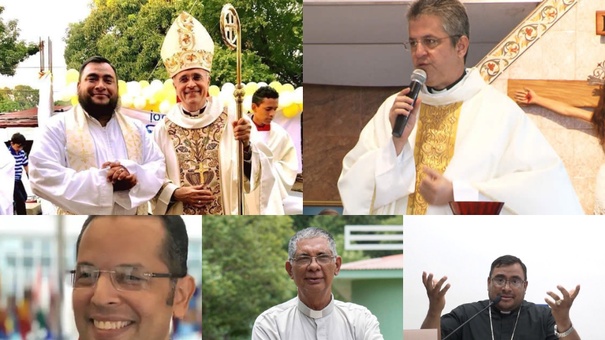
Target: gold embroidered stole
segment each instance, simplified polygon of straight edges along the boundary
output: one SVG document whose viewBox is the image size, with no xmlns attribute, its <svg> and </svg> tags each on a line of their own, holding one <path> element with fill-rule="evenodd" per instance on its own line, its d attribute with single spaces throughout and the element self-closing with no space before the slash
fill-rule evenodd
<svg viewBox="0 0 605 340">
<path fill-rule="evenodd" d="M 225 215 L 223 204 L 220 171 L 220 142 L 228 121 L 228 116 L 225 109 L 217 119 L 209 125 L 202 128 L 192 129 L 181 127 L 167 119 L 167 131 L 174 145 L 180 169 L 180 186 L 204 185 L 205 189 L 210 190 L 214 196 L 214 200 L 200 208 L 183 202 L 183 214 L 190 215 L 198 214 L 207 215 Z"/>
<path fill-rule="evenodd" d="M 425 214 L 428 208 L 428 204 L 419 192 L 419 187 L 421 182 L 424 177 L 423 167 L 427 166 L 440 172 L 443 173 L 446 169 L 453 156 L 460 113 L 462 102 L 459 102 L 441 106 L 433 106 L 423 103 L 420 110 L 419 121 L 417 125 L 417 131 L 414 152 L 414 156 L 416 167 L 416 173 L 415 192 L 410 195 L 408 199 L 407 214 Z"/>
<path fill-rule="evenodd" d="M 66 154 L 69 167 L 79 172 L 98 166 L 96 162 L 95 151 L 95 144 L 89 130 L 87 118 L 81 106 L 78 105 L 72 110 L 65 112 L 66 150 Z M 142 153 L 143 147 L 141 136 L 139 131 L 134 123 L 128 120 L 119 112 L 115 110 L 113 118 L 117 119 L 119 125 L 125 142 L 128 158 L 141 165 L 143 157 Z M 137 214 L 142 215 L 148 215 L 147 203 L 137 207 Z M 59 207 L 58 214 L 64 215 L 72 213 Z"/>
</svg>

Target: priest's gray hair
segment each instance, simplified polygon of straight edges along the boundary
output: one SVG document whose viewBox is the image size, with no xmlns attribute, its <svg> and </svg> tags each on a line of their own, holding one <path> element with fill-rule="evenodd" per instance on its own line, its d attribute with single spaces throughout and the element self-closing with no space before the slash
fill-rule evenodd
<svg viewBox="0 0 605 340">
<path fill-rule="evenodd" d="M 458 0 L 416 0 L 410 7 L 407 13 L 408 22 L 416 19 L 423 15 L 433 15 L 439 17 L 441 20 L 443 28 L 450 37 L 451 45 L 455 46 L 459 38 L 462 36 L 470 37 L 470 25 L 467 13 L 463 4 Z"/>
<path fill-rule="evenodd" d="M 297 243 L 302 240 L 306 239 L 319 238 L 319 237 L 324 238 L 328 241 L 329 246 L 333 256 L 338 256 L 334 239 L 332 235 L 328 232 L 322 229 L 317 228 L 313 227 L 310 227 L 299 231 L 290 239 L 288 249 L 288 254 L 290 259 L 293 259 L 295 257 L 297 249 Z"/>
</svg>

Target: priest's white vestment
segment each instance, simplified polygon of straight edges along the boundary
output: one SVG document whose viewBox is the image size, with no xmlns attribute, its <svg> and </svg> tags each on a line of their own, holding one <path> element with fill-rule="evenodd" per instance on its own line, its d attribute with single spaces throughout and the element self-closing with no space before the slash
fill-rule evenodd
<svg viewBox="0 0 605 340">
<path fill-rule="evenodd" d="M 422 105 L 430 112 L 452 105 L 458 107 L 457 128 L 453 135 L 445 133 L 442 138 L 454 138 L 453 154 L 442 175 L 453 183 L 454 201 L 470 201 L 485 200 L 506 202 L 501 214 L 583 214 L 582 208 L 561 160 L 538 129 L 525 114 L 510 98 L 484 82 L 477 69 L 468 69 L 465 77 L 451 89 L 437 93 L 430 93 L 425 85 L 421 91 Z M 389 113 L 397 93 L 385 100 L 375 115 L 363 129 L 357 145 L 345 156 L 338 186 L 345 214 L 405 214 L 408 210 L 408 198 L 416 192 L 417 176 L 415 153 L 424 152 L 430 155 L 432 151 L 423 150 L 424 144 L 417 145 L 417 134 L 425 108 L 421 108 L 415 127 L 401 153 L 396 155 L 389 118 Z M 448 205 L 436 206 L 428 205 L 425 214 L 452 214 Z"/>
<path fill-rule="evenodd" d="M 33 145 L 30 156 L 30 184 L 35 194 L 49 201 L 66 213 L 85 215 L 133 215 L 137 213 L 145 215 L 148 211 L 148 203 L 161 187 L 165 174 L 164 158 L 151 136 L 142 124 L 123 115 L 118 119 L 115 112 L 104 128 L 95 118 L 84 112 L 79 104 L 69 111 L 52 116 L 41 130 Z M 136 175 L 137 183 L 134 187 L 128 190 L 114 192 L 112 183 L 107 180 L 108 168 L 101 168 L 103 163 L 119 161 L 132 174 Z M 122 129 L 119 122 L 126 122 L 130 127 Z M 141 161 L 135 161 L 131 153 L 137 153 Z M 125 131 L 130 131 L 131 136 L 124 136 Z M 79 140 L 80 142 L 68 142 L 68 140 Z"/>
</svg>

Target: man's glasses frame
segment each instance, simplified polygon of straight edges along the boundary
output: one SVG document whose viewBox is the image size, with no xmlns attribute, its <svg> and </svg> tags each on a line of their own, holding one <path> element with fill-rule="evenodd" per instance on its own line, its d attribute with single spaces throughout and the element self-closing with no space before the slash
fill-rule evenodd
<svg viewBox="0 0 605 340">
<path fill-rule="evenodd" d="M 403 43 L 406 50 L 411 51 L 415 51 L 420 43 L 423 46 L 428 50 L 432 50 L 439 46 L 443 40 L 456 37 L 457 38 L 461 37 L 461 35 L 449 35 L 449 36 L 438 38 L 431 36 L 426 36 L 419 39 L 409 39 L 409 41 Z"/>
<path fill-rule="evenodd" d="M 302 255 L 295 258 L 289 258 L 290 262 L 298 266 L 303 267 L 309 266 L 315 258 L 315 262 L 320 265 L 325 265 L 329 264 L 335 260 L 337 256 L 322 254 L 323 255 L 313 256 Z"/>
<path fill-rule="evenodd" d="M 106 270 L 98 269 L 87 265 L 86 270 L 81 270 L 82 267 L 66 272 L 71 275 L 71 284 L 74 289 L 87 288 L 92 288 L 96 287 L 98 280 L 102 273 L 108 273 L 110 276 L 110 280 L 114 288 L 119 291 L 133 291 L 144 290 L 148 288 L 150 279 L 155 278 L 168 278 L 172 279 L 183 278 L 186 274 L 182 275 L 169 273 L 146 272 L 134 267 L 117 267 L 113 270 Z"/>
</svg>

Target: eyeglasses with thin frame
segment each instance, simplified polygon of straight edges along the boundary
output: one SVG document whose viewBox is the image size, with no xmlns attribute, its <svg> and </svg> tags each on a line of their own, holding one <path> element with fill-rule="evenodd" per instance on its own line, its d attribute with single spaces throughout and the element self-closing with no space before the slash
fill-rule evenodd
<svg viewBox="0 0 605 340">
<path fill-rule="evenodd" d="M 164 273 L 144 272 L 141 268 L 130 266 L 119 266 L 112 270 L 100 270 L 93 266 L 85 265 L 78 265 L 75 270 L 68 271 L 71 276 L 71 282 L 74 288 L 91 288 L 95 287 L 101 273 L 108 273 L 115 289 L 121 291 L 137 291 L 147 289 L 152 278 L 181 278 L 186 275 L 178 275 L 170 273 Z"/>
<path fill-rule="evenodd" d="M 459 37 L 462 35 L 451 35 L 442 38 L 438 38 L 430 36 L 424 37 L 420 39 L 411 39 L 410 38 L 408 42 L 404 42 L 404 46 L 406 50 L 415 51 L 420 43 L 428 50 L 431 50 L 435 48 L 440 45 L 443 40 L 454 37 Z"/>
<path fill-rule="evenodd" d="M 492 281 L 496 287 L 503 287 L 508 283 L 509 283 L 511 287 L 517 288 L 521 288 L 522 286 L 526 281 L 523 280 L 519 278 L 515 277 L 509 280 L 508 280 L 503 277 L 498 276 L 494 278 L 492 278 Z"/>
<path fill-rule="evenodd" d="M 337 256 L 335 256 L 324 254 L 316 256 L 312 256 L 302 255 L 295 258 L 290 258 L 289 260 L 298 266 L 305 267 L 303 266 L 308 266 L 312 263 L 313 259 L 320 265 L 326 265 L 331 263 L 336 257 Z"/>
</svg>

